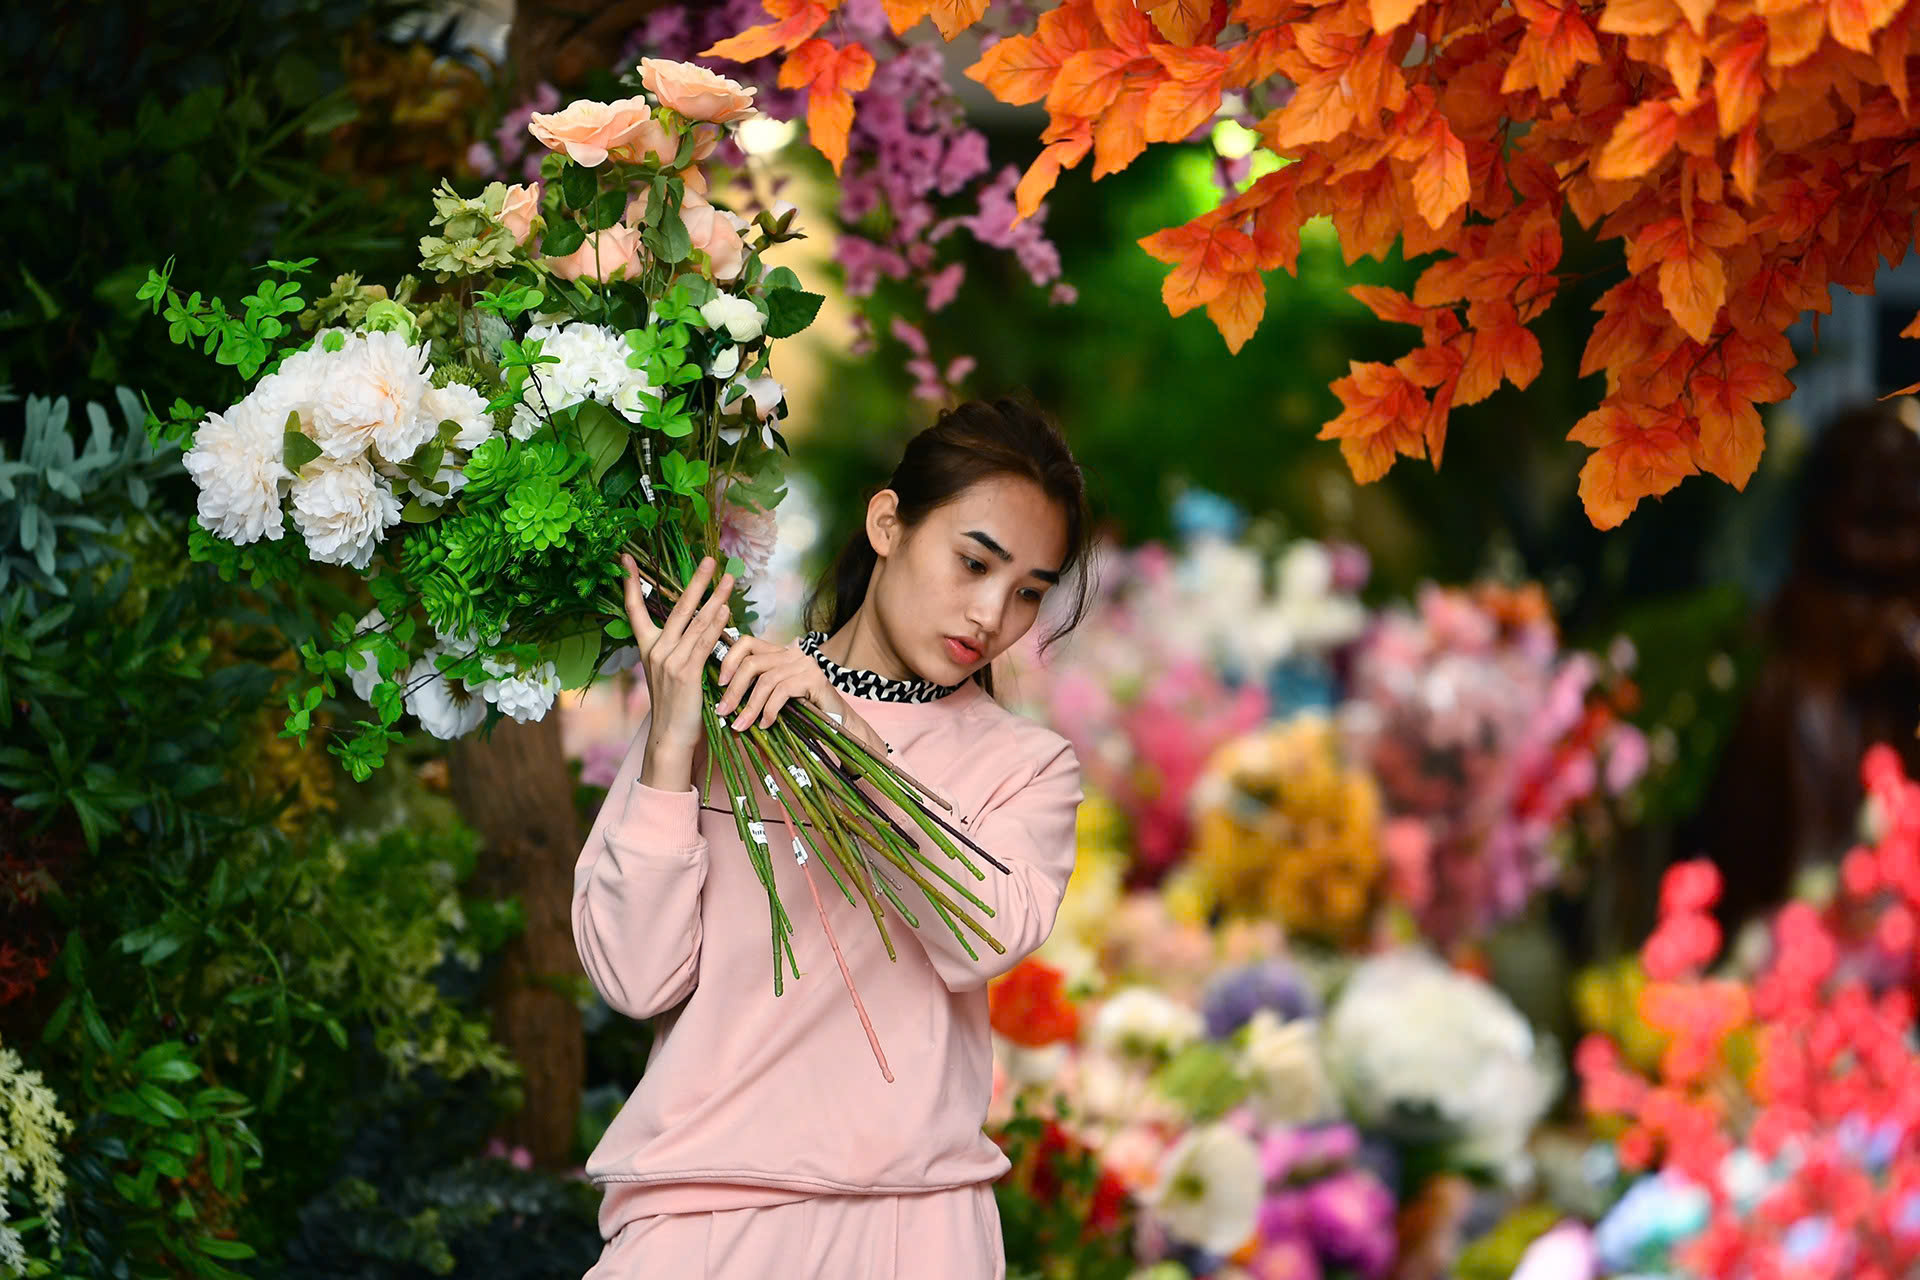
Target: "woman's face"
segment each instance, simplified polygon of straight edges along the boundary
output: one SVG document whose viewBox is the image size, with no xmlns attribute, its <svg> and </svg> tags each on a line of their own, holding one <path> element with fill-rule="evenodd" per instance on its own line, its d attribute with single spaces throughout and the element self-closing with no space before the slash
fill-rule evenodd
<svg viewBox="0 0 1920 1280">
<path fill-rule="evenodd" d="M 870 590 L 882 628 L 896 656 L 909 671 L 940 684 L 957 684 L 1007 650 L 1031 629 L 1046 593 L 1056 585 L 1067 550 L 1066 516 L 1038 485 L 1022 477 L 998 476 L 977 483 L 908 530 L 897 518 L 896 494 L 883 490 L 869 505 L 867 531 L 880 560 Z"/>
</svg>

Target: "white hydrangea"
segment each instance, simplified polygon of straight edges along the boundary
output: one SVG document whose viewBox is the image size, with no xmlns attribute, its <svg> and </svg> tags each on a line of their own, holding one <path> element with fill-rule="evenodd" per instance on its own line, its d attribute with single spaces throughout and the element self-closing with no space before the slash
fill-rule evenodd
<svg viewBox="0 0 1920 1280">
<path fill-rule="evenodd" d="M 1327 1118 L 1334 1110 L 1334 1095 L 1322 1061 L 1316 1019 L 1282 1020 L 1273 1010 L 1264 1008 L 1255 1012 L 1246 1029 L 1246 1042 L 1240 1056 L 1242 1069 L 1251 1083 L 1250 1100 L 1262 1120 L 1269 1125 L 1289 1127 L 1308 1124 Z"/>
<path fill-rule="evenodd" d="M 313 421 L 314 437 L 326 456 L 337 461 L 354 460 L 374 448 L 389 462 L 404 461 L 436 432 L 439 420 L 422 412 L 423 400 L 431 385 L 427 371 L 427 345 L 411 345 L 396 331 L 349 335 L 339 350 L 329 353 L 316 346 L 325 361 L 324 377 L 317 381 Z"/>
<path fill-rule="evenodd" d="M 314 561 L 365 570 L 386 530 L 401 520 L 402 504 L 365 456 L 344 463 L 322 455 L 302 468 L 292 487 L 293 516 Z"/>
<path fill-rule="evenodd" d="M 1527 1138 L 1558 1092 L 1559 1078 L 1548 1051 L 1519 1010 L 1490 985 L 1451 968 L 1423 949 L 1407 948 L 1367 959 L 1349 976 L 1325 1022 L 1323 1046 L 1327 1068 L 1346 1099 L 1350 1116 L 1365 1128 L 1384 1128 L 1404 1115 L 1429 1124 L 1436 1116 L 1452 1131 L 1458 1156 L 1483 1163 L 1511 1179 L 1525 1175 Z"/>
<path fill-rule="evenodd" d="M 210 413 L 197 429 L 192 447 L 183 455 L 183 464 L 198 486 L 197 511 L 201 523 L 216 536 L 241 546 L 264 538 L 277 541 L 284 534 L 282 491 L 293 478 L 284 464 L 285 417 L 250 396 L 224 413 Z"/>
<path fill-rule="evenodd" d="M 348 675 L 356 696 L 363 701 L 370 701 L 373 691 L 381 682 L 381 677 L 372 654 L 365 651 L 359 651 L 349 656 Z M 356 622 L 355 634 L 385 629 L 387 624 L 381 609 L 375 608 Z"/>
<path fill-rule="evenodd" d="M 516 406 L 509 433 L 516 440 L 526 440 L 541 426 L 546 415 L 592 398 L 620 410 L 631 417 L 638 417 L 639 392 L 651 390 L 641 371 L 626 364 L 632 350 L 624 335 L 606 327 L 582 322 L 569 322 L 559 326 L 535 325 L 528 330 L 527 340 L 542 340 L 542 355 L 557 358 L 558 364 L 538 364 L 523 394 L 523 402 Z"/>
<path fill-rule="evenodd" d="M 498 706 L 502 713 L 521 723 L 543 719 L 556 700 L 561 690 L 556 665 L 550 661 L 542 664 L 530 671 L 516 675 L 510 665 L 483 658 L 483 667 L 492 678 L 480 690 L 488 701 Z"/>
<path fill-rule="evenodd" d="M 448 740 L 461 737 L 478 727 L 486 718 L 487 698 L 464 680 L 450 679 L 438 670 L 435 658 L 451 651 L 444 644 L 435 644 L 412 665 L 406 674 L 405 707 L 432 736 Z"/>
<path fill-rule="evenodd" d="M 1136 986 L 1118 992 L 1101 1006 L 1092 1027 L 1092 1043 L 1117 1057 L 1134 1058 L 1170 1055 L 1201 1037 L 1205 1025 L 1199 1012 L 1150 987 Z"/>
<path fill-rule="evenodd" d="M 73 1131 L 73 1121 L 60 1110 L 56 1095 L 45 1085 L 39 1072 L 27 1070 L 16 1051 L 0 1046 L 0 1271 L 8 1275 L 25 1275 L 27 1266 L 24 1244 L 18 1232 L 6 1225 L 9 1184 L 19 1182 L 26 1184 L 15 1195 L 28 1201 L 46 1220 L 49 1240 L 58 1241 L 61 1210 L 65 1204 L 66 1178 L 61 1165 L 62 1139 Z"/>
<path fill-rule="evenodd" d="M 451 420 L 459 424 L 458 432 L 451 441 L 452 447 L 467 452 L 474 450 L 494 433 L 494 420 L 487 408 L 487 401 L 475 388 L 459 383 L 451 383 L 444 387 L 430 388 L 422 397 L 421 415 L 432 424 L 436 433 L 441 422 Z"/>
</svg>

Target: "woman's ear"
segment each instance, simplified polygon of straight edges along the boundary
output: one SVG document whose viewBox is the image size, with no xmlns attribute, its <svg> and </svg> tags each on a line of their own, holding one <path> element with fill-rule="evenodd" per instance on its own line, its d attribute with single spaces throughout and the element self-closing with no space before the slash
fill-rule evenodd
<svg viewBox="0 0 1920 1280">
<path fill-rule="evenodd" d="M 897 549 L 904 528 L 898 514 L 898 494 L 890 489 L 882 489 L 870 499 L 867 507 L 865 527 L 869 541 L 876 555 L 883 559 Z"/>
</svg>

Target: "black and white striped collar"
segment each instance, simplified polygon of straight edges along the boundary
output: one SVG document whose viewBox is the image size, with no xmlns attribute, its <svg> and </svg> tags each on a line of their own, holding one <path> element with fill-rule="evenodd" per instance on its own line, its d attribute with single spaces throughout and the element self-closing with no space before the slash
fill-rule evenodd
<svg viewBox="0 0 1920 1280">
<path fill-rule="evenodd" d="M 944 686 L 925 679 L 897 679 L 884 677 L 870 671 L 844 667 L 825 656 L 822 646 L 828 635 L 824 632 L 811 630 L 798 641 L 801 649 L 813 657 L 836 689 L 842 693 L 886 702 L 923 703 L 940 699 L 961 689 L 965 683 Z"/>
</svg>

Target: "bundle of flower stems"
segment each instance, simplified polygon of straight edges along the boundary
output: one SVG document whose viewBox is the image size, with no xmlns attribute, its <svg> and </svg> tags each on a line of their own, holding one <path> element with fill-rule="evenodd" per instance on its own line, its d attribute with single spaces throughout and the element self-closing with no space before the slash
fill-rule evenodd
<svg viewBox="0 0 1920 1280">
<path fill-rule="evenodd" d="M 1004 874 L 1009 869 L 944 817 L 952 803 L 847 733 L 828 712 L 798 698 L 784 703 L 771 727 L 730 728 L 712 711 L 722 692 L 716 675 L 728 641 L 717 642 L 703 678 L 705 731 L 710 764 L 704 771 L 710 789 L 716 766 L 730 796 L 729 808 L 741 840 L 768 895 L 776 997 L 784 991 L 783 962 L 797 980 L 801 974 L 791 943 L 792 923 L 777 889 L 771 844 L 755 791 L 756 782 L 780 807 L 794 835 L 791 854 L 804 871 L 820 919 L 884 1077 L 893 1079 L 811 874 L 815 860 L 825 867 L 849 904 L 866 906 L 892 961 L 898 958 L 881 903 L 883 896 L 913 929 L 922 925 L 886 868 L 908 880 L 972 959 L 979 960 L 968 932 L 1001 955 L 1006 949 L 967 908 L 991 918 L 995 912 L 947 867 L 951 861 L 977 882 L 986 874 L 967 852 Z M 630 543 L 626 548 L 640 567 L 643 598 L 656 625 L 662 625 L 679 597 L 649 550 Z M 691 577 L 691 554 L 677 530 L 663 522 L 660 532 L 683 581 Z M 934 855 L 859 787 L 863 781 L 899 809 L 937 849 Z M 737 641 L 740 631 L 730 626 L 726 634 Z"/>
</svg>

